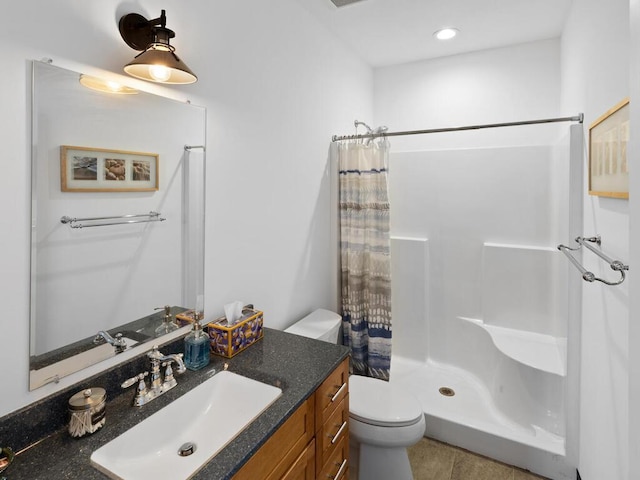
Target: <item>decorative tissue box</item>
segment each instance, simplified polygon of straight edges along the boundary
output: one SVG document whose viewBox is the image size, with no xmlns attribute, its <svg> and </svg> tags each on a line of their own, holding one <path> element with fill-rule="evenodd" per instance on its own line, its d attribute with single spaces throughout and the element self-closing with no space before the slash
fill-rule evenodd
<svg viewBox="0 0 640 480">
<path fill-rule="evenodd" d="M 226 317 L 222 317 L 208 324 L 206 329 L 210 338 L 211 352 L 224 357 L 231 358 L 259 340 L 263 337 L 263 312 L 254 309 L 244 308 L 242 312 L 243 316 L 240 321 L 228 327 Z"/>
</svg>

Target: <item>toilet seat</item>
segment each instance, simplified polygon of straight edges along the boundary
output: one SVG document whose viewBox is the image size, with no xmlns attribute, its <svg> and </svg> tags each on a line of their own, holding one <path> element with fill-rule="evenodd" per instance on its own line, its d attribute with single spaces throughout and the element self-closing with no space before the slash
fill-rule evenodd
<svg viewBox="0 0 640 480">
<path fill-rule="evenodd" d="M 414 396 L 382 380 L 356 375 L 351 375 L 349 381 L 349 416 L 353 419 L 366 424 L 384 427 L 398 427 L 414 425 L 424 418 L 421 405 Z"/>
</svg>

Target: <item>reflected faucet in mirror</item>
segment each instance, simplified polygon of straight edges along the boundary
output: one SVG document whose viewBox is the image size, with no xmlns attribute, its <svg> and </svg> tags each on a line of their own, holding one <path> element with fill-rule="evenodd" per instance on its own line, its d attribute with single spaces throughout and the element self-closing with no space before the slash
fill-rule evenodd
<svg viewBox="0 0 640 480">
<path fill-rule="evenodd" d="M 127 348 L 127 344 L 123 337 L 122 333 L 117 333 L 114 339 L 108 332 L 101 330 L 96 335 L 93 340 L 93 344 L 99 344 L 105 341 L 114 347 L 115 353 L 122 353 Z"/>
</svg>

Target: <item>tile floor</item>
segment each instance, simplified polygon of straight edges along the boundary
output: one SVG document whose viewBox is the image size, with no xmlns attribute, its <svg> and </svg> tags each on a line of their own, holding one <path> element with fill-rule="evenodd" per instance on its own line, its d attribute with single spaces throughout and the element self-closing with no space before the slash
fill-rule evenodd
<svg viewBox="0 0 640 480">
<path fill-rule="evenodd" d="M 425 437 L 414 446 L 408 449 L 409 458 L 415 480 L 544 480 L 544 478 L 526 471 L 499 462 L 441 442 Z"/>
</svg>

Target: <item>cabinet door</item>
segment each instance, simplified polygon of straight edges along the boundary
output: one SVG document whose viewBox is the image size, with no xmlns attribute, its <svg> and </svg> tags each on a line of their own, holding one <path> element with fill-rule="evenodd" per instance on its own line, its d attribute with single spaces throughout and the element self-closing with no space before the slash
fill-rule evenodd
<svg viewBox="0 0 640 480">
<path fill-rule="evenodd" d="M 315 440 L 312 440 L 307 447 L 297 459 L 291 467 L 281 478 L 281 480 L 315 480 Z"/>
<path fill-rule="evenodd" d="M 305 449 L 314 436 L 314 400 L 313 395 L 300 407 L 291 416 L 247 462 L 234 476 L 232 480 L 280 479 Z"/>
</svg>

